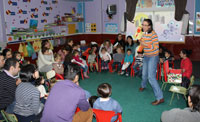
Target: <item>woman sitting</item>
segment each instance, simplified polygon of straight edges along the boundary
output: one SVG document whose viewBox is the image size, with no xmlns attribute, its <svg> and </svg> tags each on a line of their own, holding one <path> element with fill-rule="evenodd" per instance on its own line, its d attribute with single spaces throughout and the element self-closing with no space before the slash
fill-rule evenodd
<svg viewBox="0 0 200 122">
<path fill-rule="evenodd" d="M 184 87 L 188 88 L 190 83 L 190 78 L 192 74 L 192 63 L 190 59 L 188 58 L 191 53 L 191 51 L 184 49 L 182 49 L 180 53 L 180 57 L 182 58 L 181 62 L 181 66 L 180 67 L 182 70 L 182 84 L 180 84 Z"/>
<path fill-rule="evenodd" d="M 50 44 L 48 40 L 43 40 L 41 45 L 42 45 L 41 49 L 38 54 L 38 67 L 40 72 L 47 72 L 51 70 L 52 70 L 52 64 L 54 61 L 53 51 L 50 49 Z"/>
<path fill-rule="evenodd" d="M 44 105 L 40 102 L 40 93 L 38 90 L 31 82 L 35 81 L 35 79 L 39 78 L 39 72 L 37 71 L 35 66 L 31 64 L 25 65 L 27 66 L 22 67 L 20 74 L 20 78 L 22 82 L 18 85 L 15 94 L 16 104 L 14 108 L 14 112 L 16 116 L 17 117 L 19 122 L 30 122 L 34 120 L 36 116 L 37 115 L 41 112 Z"/>
</svg>

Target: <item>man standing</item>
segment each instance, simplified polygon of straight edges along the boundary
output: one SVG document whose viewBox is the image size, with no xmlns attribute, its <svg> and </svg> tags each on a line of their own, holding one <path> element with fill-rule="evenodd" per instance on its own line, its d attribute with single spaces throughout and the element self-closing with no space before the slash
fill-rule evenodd
<svg viewBox="0 0 200 122">
<path fill-rule="evenodd" d="M 69 64 L 65 69 L 64 74 L 64 78 L 67 80 L 60 81 L 54 85 L 54 86 L 51 90 L 45 105 L 42 118 L 41 117 L 41 122 L 92 122 L 92 118 L 93 114 L 92 109 L 90 109 L 90 106 L 86 99 L 86 96 L 84 91 L 78 84 L 80 68 L 78 66 L 74 64 Z M 77 107 L 79 107 L 81 111 L 80 111 L 75 114 Z"/>
</svg>

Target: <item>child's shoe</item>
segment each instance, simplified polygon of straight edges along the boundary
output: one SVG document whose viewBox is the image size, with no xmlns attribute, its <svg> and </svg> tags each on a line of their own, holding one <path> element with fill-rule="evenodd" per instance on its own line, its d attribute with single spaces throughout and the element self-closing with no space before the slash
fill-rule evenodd
<svg viewBox="0 0 200 122">
<path fill-rule="evenodd" d="M 123 70 L 120 74 L 120 75 L 124 75 L 124 71 Z"/>
<path fill-rule="evenodd" d="M 124 74 L 128 77 L 129 75 L 129 73 Z"/>
<path fill-rule="evenodd" d="M 87 72 L 84 72 L 84 76 L 85 78 L 89 78 L 89 75 L 88 77 Z"/>
</svg>

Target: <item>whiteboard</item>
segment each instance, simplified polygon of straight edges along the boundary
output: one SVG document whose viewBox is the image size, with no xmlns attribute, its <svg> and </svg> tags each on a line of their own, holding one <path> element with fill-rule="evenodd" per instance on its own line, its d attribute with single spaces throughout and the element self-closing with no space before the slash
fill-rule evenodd
<svg viewBox="0 0 200 122">
<path fill-rule="evenodd" d="M 181 35 L 182 26 L 182 22 L 180 21 L 176 21 L 174 18 L 174 12 L 172 11 L 164 11 L 160 12 L 137 12 L 134 18 L 134 23 L 132 23 L 128 21 L 127 24 L 127 29 L 126 33 L 127 37 L 129 35 L 133 36 L 135 33 L 138 26 L 141 26 L 142 23 L 145 18 L 149 18 L 153 21 L 153 25 L 154 29 L 158 36 L 158 40 L 161 42 L 180 42 L 180 43 L 184 42 L 185 38 L 185 36 L 183 35 Z"/>
</svg>

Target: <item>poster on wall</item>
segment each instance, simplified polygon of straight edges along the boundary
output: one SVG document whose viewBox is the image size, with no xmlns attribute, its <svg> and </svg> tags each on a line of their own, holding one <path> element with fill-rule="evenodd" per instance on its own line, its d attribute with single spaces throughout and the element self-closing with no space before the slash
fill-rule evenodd
<svg viewBox="0 0 200 122">
<path fill-rule="evenodd" d="M 182 23 L 183 22 L 179 22 L 174 19 L 174 12 L 172 11 L 168 11 L 166 12 L 137 12 L 134 19 L 134 23 L 132 23 L 128 21 L 127 24 L 127 30 L 126 34 L 127 36 L 130 35 L 135 39 L 134 36 L 136 33 L 136 29 L 137 31 L 138 27 L 141 27 L 143 20 L 147 18 L 151 19 L 153 21 L 154 29 L 158 36 L 159 41 L 166 42 L 184 42 L 184 35 L 181 35 Z"/>
<path fill-rule="evenodd" d="M 118 33 L 118 24 L 114 23 L 106 23 L 105 26 L 106 32 L 109 33 Z"/>
<path fill-rule="evenodd" d="M 196 12 L 196 32 L 200 32 L 200 12 Z"/>
<path fill-rule="evenodd" d="M 86 32 L 90 33 L 91 32 L 96 32 L 96 23 L 86 23 L 86 27 L 85 25 L 86 29 L 85 28 Z"/>
<path fill-rule="evenodd" d="M 175 6 L 174 1 L 175 0 L 156 0 L 156 7 L 174 7 Z"/>
<path fill-rule="evenodd" d="M 137 4 L 137 8 L 151 8 L 153 4 L 152 0 L 138 0 Z"/>
</svg>

